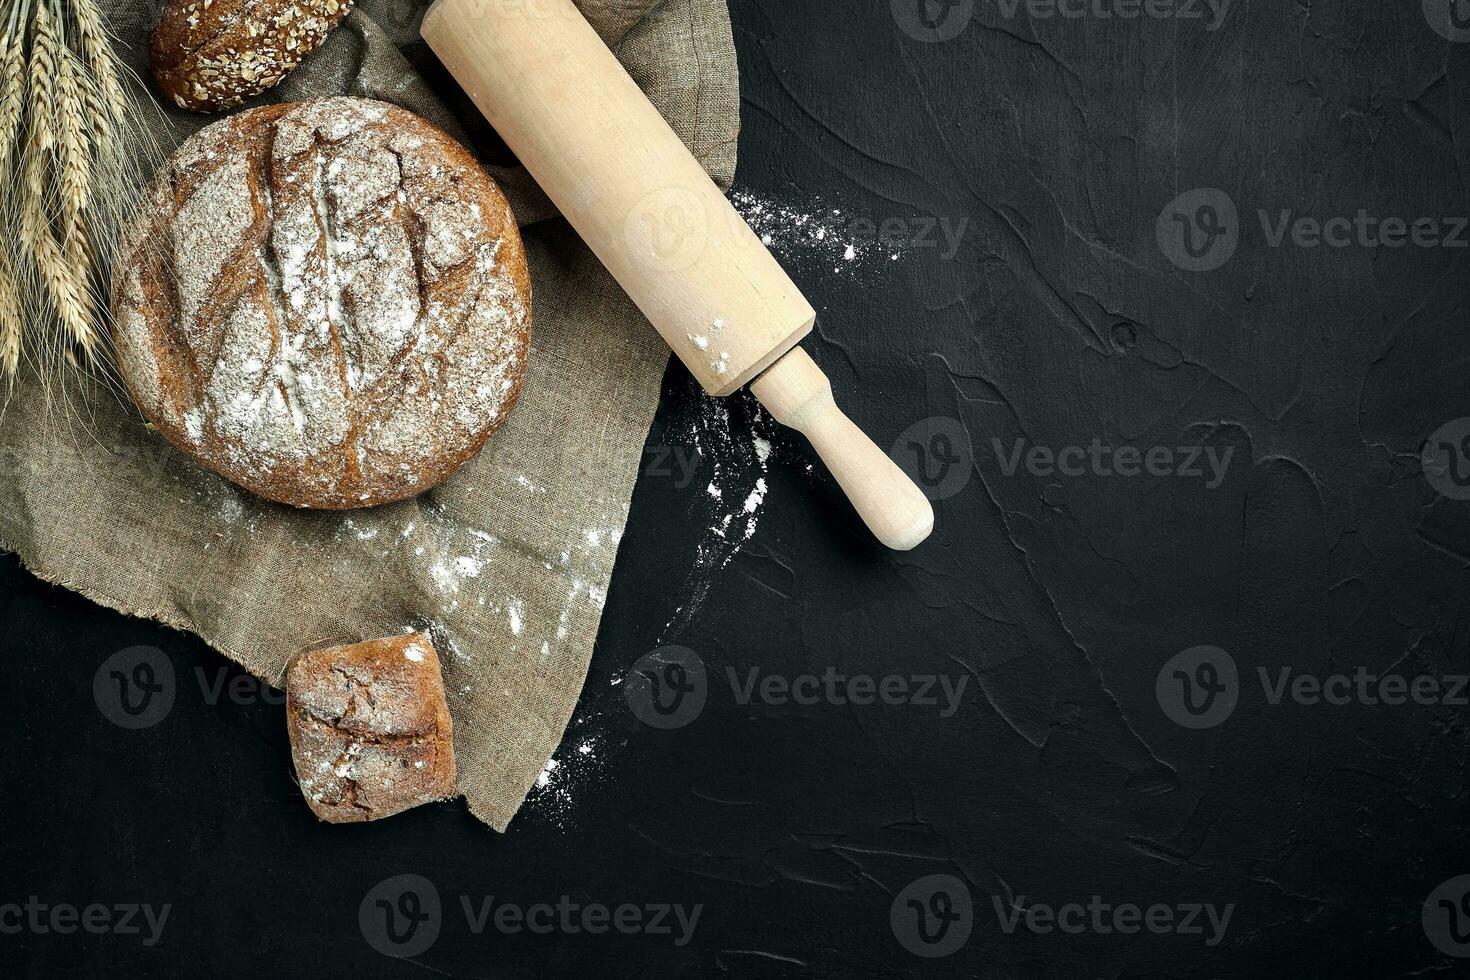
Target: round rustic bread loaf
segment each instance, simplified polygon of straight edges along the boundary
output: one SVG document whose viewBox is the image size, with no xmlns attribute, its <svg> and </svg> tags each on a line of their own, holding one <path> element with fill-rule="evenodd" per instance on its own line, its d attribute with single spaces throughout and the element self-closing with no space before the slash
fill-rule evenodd
<svg viewBox="0 0 1470 980">
<path fill-rule="evenodd" d="M 157 83 L 171 102 L 186 110 L 213 111 L 231 108 L 277 84 L 321 44 L 349 13 L 354 0 L 166 0 L 150 42 L 150 63 Z"/>
<path fill-rule="evenodd" d="M 251 110 L 210 126 L 187 142 L 157 177 L 124 240 L 113 284 L 115 350 L 120 374 L 145 415 L 177 448 L 259 496 L 299 507 L 350 509 L 410 498 L 443 481 L 484 445 L 518 399 L 529 344 L 530 288 L 525 252 L 508 204 L 492 180 L 453 139 L 413 114 L 381 102 L 339 98 Z"/>
</svg>

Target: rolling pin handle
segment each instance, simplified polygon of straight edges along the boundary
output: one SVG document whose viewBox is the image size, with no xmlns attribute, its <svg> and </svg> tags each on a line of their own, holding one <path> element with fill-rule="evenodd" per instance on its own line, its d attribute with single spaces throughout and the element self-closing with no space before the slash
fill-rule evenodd
<svg viewBox="0 0 1470 980">
<path fill-rule="evenodd" d="M 933 530 L 934 516 L 930 502 L 908 476 L 838 408 L 833 397 L 830 381 L 803 348 L 796 347 L 773 365 L 751 387 L 752 392 L 779 422 L 805 434 L 875 536 L 889 548 L 906 552 L 924 541 Z"/>
</svg>

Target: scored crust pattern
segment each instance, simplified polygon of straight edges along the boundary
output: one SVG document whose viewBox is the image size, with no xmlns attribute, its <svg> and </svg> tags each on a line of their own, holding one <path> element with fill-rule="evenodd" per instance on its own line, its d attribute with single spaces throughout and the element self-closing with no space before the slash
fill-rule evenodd
<svg viewBox="0 0 1470 980">
<path fill-rule="evenodd" d="M 418 117 L 384 103 L 338 98 L 252 110 L 208 127 L 184 145 L 156 180 L 124 245 L 114 284 L 115 343 L 120 371 L 142 411 L 169 440 L 209 467 L 259 495 L 296 506 L 343 509 L 409 498 L 441 482 L 482 446 L 518 398 L 529 343 L 530 289 L 525 253 L 508 204 L 491 179 L 456 142 Z"/>
</svg>

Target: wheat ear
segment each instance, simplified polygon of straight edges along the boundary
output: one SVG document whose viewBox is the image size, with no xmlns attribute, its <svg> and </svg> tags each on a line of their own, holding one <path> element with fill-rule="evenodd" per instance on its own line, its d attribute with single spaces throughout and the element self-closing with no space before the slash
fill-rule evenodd
<svg viewBox="0 0 1470 980">
<path fill-rule="evenodd" d="M 3 65 L 0 65 L 0 193 L 10 199 L 13 170 L 13 140 L 4 136 L 17 132 L 25 94 L 23 52 L 24 26 L 13 9 L 5 37 Z M 18 369 L 22 344 L 21 293 L 9 247 L 0 247 L 0 376 L 8 377 L 12 384 Z"/>
<path fill-rule="evenodd" d="M 8 186 L 13 170 L 14 139 L 10 136 L 18 131 L 23 110 L 25 95 L 24 23 L 19 20 L 16 11 L 12 10 L 5 37 L 3 74 L 0 78 L 0 182 Z"/>
<path fill-rule="evenodd" d="M 72 0 L 71 9 L 77 24 L 82 49 L 94 83 L 87 90 L 88 116 L 93 132 L 93 144 L 98 153 L 110 157 L 118 150 L 116 135 L 127 121 L 128 103 L 108 35 L 95 0 Z"/>
<path fill-rule="evenodd" d="M 95 353 L 99 339 L 92 323 L 83 272 L 70 264 L 54 236 L 48 214 L 55 195 L 50 194 L 46 163 L 49 156 L 58 149 L 56 136 L 58 108 L 55 84 L 60 64 L 59 49 L 61 43 L 49 12 L 42 3 L 35 13 L 30 78 L 31 101 L 21 196 L 21 233 L 47 289 L 57 315 L 70 338 L 89 356 Z"/>
<path fill-rule="evenodd" d="M 86 211 L 91 201 L 92 187 L 92 165 L 83 128 L 84 113 L 83 80 L 79 63 L 70 49 L 63 44 L 60 49 L 56 109 L 55 114 L 57 133 L 56 163 L 59 171 L 62 204 L 64 252 L 74 268 L 85 270 L 91 266 Z"/>
<path fill-rule="evenodd" d="M 82 47 L 102 98 L 113 120 L 122 121 L 128 115 L 128 104 L 115 62 L 108 35 L 95 0 L 72 0 L 71 8 L 78 25 L 82 41 Z"/>
<path fill-rule="evenodd" d="M 22 343 L 23 324 L 19 314 L 21 300 L 19 288 L 8 256 L 0 259 L 0 378 L 7 378 L 12 385 L 19 366 Z"/>
</svg>

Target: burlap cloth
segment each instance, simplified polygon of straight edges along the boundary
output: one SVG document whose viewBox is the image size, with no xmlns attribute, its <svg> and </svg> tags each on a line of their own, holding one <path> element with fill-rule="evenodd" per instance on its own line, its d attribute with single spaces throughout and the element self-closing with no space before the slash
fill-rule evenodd
<svg viewBox="0 0 1470 980">
<path fill-rule="evenodd" d="M 303 647 L 325 640 L 361 640 L 433 623 L 452 647 L 445 663 L 462 792 L 476 817 L 503 831 L 557 745 L 578 700 L 669 351 L 641 315 L 520 170 L 490 166 L 514 204 L 529 250 L 534 292 L 533 352 L 523 398 L 486 450 L 444 486 L 412 502 L 352 513 L 304 513 L 257 500 L 189 462 L 148 429 L 135 411 L 104 392 L 74 393 L 59 413 L 85 425 L 59 425 L 57 405 L 47 409 L 35 383 L 22 380 L 0 424 L 0 548 L 17 553 L 32 572 L 109 607 L 193 632 L 258 677 L 279 687 L 287 661 Z M 728 187 L 734 169 L 738 119 L 737 69 L 725 0 L 580 0 L 579 6 L 717 181 Z M 363 0 L 351 18 L 307 64 L 261 102 L 345 93 L 394 101 L 435 121 L 492 162 L 503 150 L 445 75 L 429 83 L 411 66 L 434 64 L 416 33 L 426 4 L 413 0 Z M 145 77 L 146 40 L 159 0 L 107 0 L 111 21 L 138 72 Z M 208 119 L 169 112 L 157 135 L 169 150 Z"/>
</svg>

